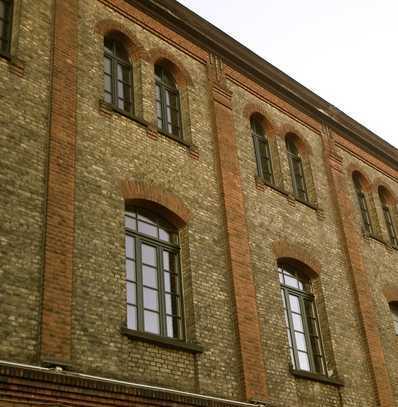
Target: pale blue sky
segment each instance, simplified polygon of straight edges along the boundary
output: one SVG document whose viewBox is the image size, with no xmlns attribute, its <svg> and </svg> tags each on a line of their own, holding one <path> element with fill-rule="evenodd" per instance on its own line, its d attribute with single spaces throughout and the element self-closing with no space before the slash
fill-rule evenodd
<svg viewBox="0 0 398 407">
<path fill-rule="evenodd" d="M 296 80 L 322 97 L 396 147 L 398 147 L 398 126 L 396 122 L 398 110 L 398 0 L 245 0 L 178 0 L 183 4 L 227 33 Z"/>
</svg>

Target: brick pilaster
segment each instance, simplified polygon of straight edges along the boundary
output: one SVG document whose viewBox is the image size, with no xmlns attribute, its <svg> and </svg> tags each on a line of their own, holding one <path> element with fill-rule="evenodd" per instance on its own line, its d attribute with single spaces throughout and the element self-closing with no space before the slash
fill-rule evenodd
<svg viewBox="0 0 398 407">
<path fill-rule="evenodd" d="M 242 367 L 242 376 L 244 396 L 247 400 L 264 400 L 268 398 L 266 382 L 266 375 L 261 344 L 260 327 L 257 310 L 255 286 L 251 266 L 249 243 L 243 193 L 242 189 L 231 103 L 231 93 L 225 88 L 221 61 L 215 57 L 211 55 L 209 67 L 210 91 L 214 116 L 214 132 L 216 144 L 217 163 L 218 161 L 222 196 L 225 213 L 227 247 L 234 292 L 237 327 L 239 338 Z"/>
<path fill-rule="evenodd" d="M 378 401 L 380 407 L 393 407 L 395 404 L 390 380 L 385 363 L 385 359 L 378 326 L 375 306 L 372 300 L 370 285 L 365 267 L 364 260 L 361 248 L 362 244 L 360 233 L 353 223 L 353 216 L 354 208 L 349 196 L 346 183 L 346 175 L 343 170 L 342 160 L 336 151 L 333 136 L 328 128 L 324 125 L 323 130 L 323 137 L 325 155 L 332 192 L 334 196 L 347 254 L 347 259 L 351 269 L 357 301 L 366 341 L 369 353 L 369 357 Z"/>
<path fill-rule="evenodd" d="M 52 67 L 49 136 L 49 146 L 47 184 L 47 202 L 42 309 L 41 342 L 41 358 L 42 362 L 66 365 L 70 363 L 71 355 L 71 317 L 72 295 L 72 262 L 74 246 L 74 205 L 75 183 L 75 149 L 76 127 L 77 69 L 78 0 L 54 0 L 54 7 L 52 48 Z"/>
</svg>

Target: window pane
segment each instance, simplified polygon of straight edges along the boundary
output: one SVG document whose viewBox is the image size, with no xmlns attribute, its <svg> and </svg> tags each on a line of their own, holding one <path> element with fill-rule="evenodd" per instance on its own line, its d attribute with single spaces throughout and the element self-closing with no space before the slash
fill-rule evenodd
<svg viewBox="0 0 398 407">
<path fill-rule="evenodd" d="M 136 221 L 135 219 L 128 216 L 125 216 L 125 227 L 128 229 L 132 230 L 136 230 Z"/>
<path fill-rule="evenodd" d="M 323 360 L 323 358 L 321 356 L 317 355 L 315 355 L 314 358 L 315 367 L 316 371 L 320 373 L 324 373 Z"/>
<path fill-rule="evenodd" d="M 159 334 L 160 332 L 159 319 L 159 314 L 154 312 L 144 310 L 144 330 L 147 332 L 155 334 Z"/>
<path fill-rule="evenodd" d="M 296 296 L 292 295 L 289 294 L 289 299 L 291 311 L 298 313 L 300 313 L 300 309 L 299 302 L 298 298 Z"/>
<path fill-rule="evenodd" d="M 104 98 L 105 102 L 110 103 L 112 103 L 112 95 L 110 93 L 106 93 L 105 91 L 104 96 Z"/>
<path fill-rule="evenodd" d="M 157 277 L 157 272 L 156 268 L 154 268 L 147 266 L 143 266 L 142 271 L 143 269 L 143 284 L 150 287 L 154 288 L 158 288 Z"/>
<path fill-rule="evenodd" d="M 165 230 L 160 228 L 159 231 L 159 239 L 162 240 L 169 242 L 170 242 L 170 234 Z"/>
<path fill-rule="evenodd" d="M 144 234 L 149 235 L 156 238 L 158 237 L 157 231 L 157 227 L 151 224 L 145 223 L 139 220 L 138 223 L 138 230 L 139 232 Z"/>
<path fill-rule="evenodd" d="M 164 270 L 170 271 L 170 261 L 171 253 L 170 253 L 167 251 L 163 251 L 163 266 Z"/>
<path fill-rule="evenodd" d="M 158 299 L 158 292 L 159 291 L 144 287 L 143 291 L 144 301 L 144 308 L 145 308 L 152 310 L 157 311 L 159 310 Z"/>
<path fill-rule="evenodd" d="M 127 328 L 136 330 L 137 328 L 137 309 L 135 306 L 129 305 L 128 304 L 127 311 Z"/>
<path fill-rule="evenodd" d="M 135 261 L 127 259 L 126 260 L 126 279 L 132 281 L 136 281 L 135 262 Z"/>
<path fill-rule="evenodd" d="M 294 277 L 290 277 L 290 276 L 285 274 L 284 277 L 285 281 L 285 285 L 287 285 L 295 288 L 299 288 L 297 279 Z"/>
<path fill-rule="evenodd" d="M 136 284 L 131 282 L 127 282 L 127 302 L 130 304 L 136 304 Z"/>
<path fill-rule="evenodd" d="M 148 265 L 156 266 L 157 265 L 156 256 L 156 250 L 154 247 L 144 244 L 142 244 L 142 262 Z"/>
<path fill-rule="evenodd" d="M 164 283 L 166 293 L 171 291 L 171 276 L 169 272 L 164 272 Z"/>
<path fill-rule="evenodd" d="M 174 328 L 173 317 L 169 316 L 167 316 L 167 336 L 170 337 L 174 337 Z"/>
<path fill-rule="evenodd" d="M 106 57 L 104 57 L 104 72 L 108 74 L 109 75 L 111 75 L 111 62 L 110 58 Z"/>
<path fill-rule="evenodd" d="M 133 237 L 126 235 L 125 241 L 126 247 L 126 257 L 134 259 L 135 257 L 135 240 Z"/>
<path fill-rule="evenodd" d="M 301 315 L 296 314 L 292 314 L 292 316 L 293 326 L 295 330 L 300 332 L 304 332 L 302 320 Z"/>
<path fill-rule="evenodd" d="M 295 332 L 296 345 L 298 350 L 307 351 L 307 347 L 305 337 L 303 333 Z"/>
<path fill-rule="evenodd" d="M 299 367 L 299 369 L 307 371 L 310 371 L 310 368 L 308 354 L 303 352 L 298 351 Z"/>
</svg>

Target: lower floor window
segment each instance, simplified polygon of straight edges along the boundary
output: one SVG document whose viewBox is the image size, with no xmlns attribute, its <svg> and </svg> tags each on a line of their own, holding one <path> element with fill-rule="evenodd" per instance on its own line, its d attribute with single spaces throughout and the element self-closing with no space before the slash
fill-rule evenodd
<svg viewBox="0 0 398 407">
<path fill-rule="evenodd" d="M 319 327 L 310 281 L 300 274 L 300 272 L 291 266 L 279 265 L 278 269 L 282 295 L 291 360 L 294 369 L 307 371 L 322 374 L 326 372 Z"/>
<path fill-rule="evenodd" d="M 166 222 L 150 213 L 130 208 L 125 215 L 126 280 L 127 288 L 127 325 L 129 329 L 172 338 L 183 339 L 182 309 L 182 296 L 179 261 L 179 250 L 177 233 Z"/>
</svg>

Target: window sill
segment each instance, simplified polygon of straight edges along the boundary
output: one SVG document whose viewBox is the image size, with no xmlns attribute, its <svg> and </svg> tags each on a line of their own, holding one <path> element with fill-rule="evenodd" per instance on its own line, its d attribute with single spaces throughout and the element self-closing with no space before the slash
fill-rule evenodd
<svg viewBox="0 0 398 407">
<path fill-rule="evenodd" d="M 142 332 L 140 332 L 123 327 L 121 331 L 123 335 L 135 340 L 151 343 L 163 347 L 183 351 L 196 354 L 204 352 L 204 348 L 198 344 L 190 343 L 184 341 L 160 336 Z"/>
<path fill-rule="evenodd" d="M 371 234 L 363 230 L 362 231 L 364 239 L 368 240 L 372 240 L 379 244 L 384 246 L 389 250 L 398 250 L 398 246 L 393 245 L 388 241 L 383 239 L 383 238 L 373 234 Z"/>
<path fill-rule="evenodd" d="M 157 129 L 157 131 L 158 133 L 171 139 L 189 148 L 192 146 L 190 145 L 192 144 L 188 143 L 181 138 L 178 137 L 173 134 L 169 133 L 159 129 Z"/>
<path fill-rule="evenodd" d="M 319 374 L 305 371 L 301 370 L 297 370 L 291 367 L 289 369 L 292 375 L 299 378 L 306 379 L 310 380 L 324 383 L 340 387 L 344 386 L 344 382 L 339 379 L 331 377 L 329 377 Z"/>
<path fill-rule="evenodd" d="M 264 189 L 264 187 L 268 187 L 276 191 L 285 196 L 288 196 L 288 192 L 286 191 L 282 188 L 265 180 L 265 179 L 257 175 L 256 174 L 255 179 L 256 186 L 260 188 L 260 189 Z"/>
<path fill-rule="evenodd" d="M 103 112 L 110 114 L 114 112 L 134 121 L 146 128 L 149 126 L 149 123 L 139 117 L 134 115 L 135 114 L 130 113 L 118 108 L 112 104 L 106 102 L 102 99 L 99 100 L 100 108 Z"/>
</svg>

